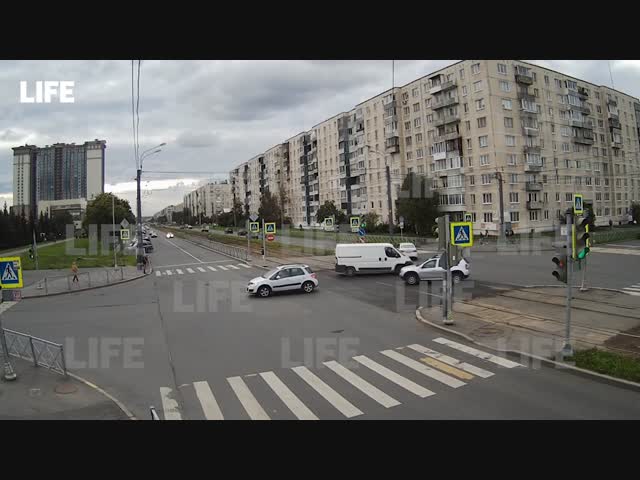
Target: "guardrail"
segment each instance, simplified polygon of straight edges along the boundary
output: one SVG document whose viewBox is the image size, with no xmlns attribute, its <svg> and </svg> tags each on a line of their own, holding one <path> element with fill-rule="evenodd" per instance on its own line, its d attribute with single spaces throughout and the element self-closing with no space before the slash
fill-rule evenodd
<svg viewBox="0 0 640 480">
<path fill-rule="evenodd" d="M 63 275 L 45 277 L 36 282 L 36 290 L 45 290 L 45 295 L 48 295 L 50 291 L 53 293 L 58 293 L 61 291 L 72 291 L 75 289 L 73 279 L 74 274 L 67 274 Z M 103 278 L 98 278 L 94 275 L 94 284 L 104 284 L 106 285 L 124 280 L 124 271 L 122 265 L 119 269 L 107 268 L 103 270 L 106 276 L 106 283 Z M 92 287 L 92 279 L 91 272 L 80 272 L 77 274 L 78 280 L 78 284 L 82 283 L 85 286 Z M 93 271 L 94 274 L 102 271 Z M 96 279 L 101 281 L 96 283 Z"/>
<path fill-rule="evenodd" d="M 53 342 L 19 332 L 7 329 L 3 329 L 6 341 L 8 355 L 34 362 L 34 366 L 39 366 L 44 367 L 61 374 L 67 377 L 67 372 L 63 346 Z"/>
</svg>

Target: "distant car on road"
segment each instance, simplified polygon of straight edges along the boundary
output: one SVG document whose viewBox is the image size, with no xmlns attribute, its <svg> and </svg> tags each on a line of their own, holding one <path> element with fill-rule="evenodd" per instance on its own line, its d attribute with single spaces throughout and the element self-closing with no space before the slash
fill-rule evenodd
<svg viewBox="0 0 640 480">
<path fill-rule="evenodd" d="M 174 234 L 170 232 L 169 231 L 166 235 L 166 238 L 174 238 Z"/>
<path fill-rule="evenodd" d="M 243 229 L 243 230 L 238 231 L 238 235 L 241 236 L 245 236 L 247 235 L 247 231 Z"/>
<path fill-rule="evenodd" d="M 233 234 L 233 229 L 230 227 L 229 227 L 224 230 L 225 235 L 226 234 Z"/>
<path fill-rule="evenodd" d="M 158 236 L 156 232 L 152 232 L 151 234 L 151 238 L 157 238 Z"/>
<path fill-rule="evenodd" d="M 208 225 L 204 225 L 201 227 L 201 231 L 204 232 L 209 232 L 209 227 Z"/>
<path fill-rule="evenodd" d="M 306 293 L 311 293 L 318 287 L 319 283 L 316 275 L 308 265 L 300 264 L 287 265 L 279 266 L 260 276 L 252 279 L 247 286 L 247 293 L 250 295 L 256 295 L 263 298 L 269 297 L 273 293 L 283 291 L 300 290 Z"/>
<path fill-rule="evenodd" d="M 439 254 L 433 256 L 422 264 L 418 265 L 405 266 L 400 271 L 399 276 L 409 285 L 415 285 L 423 281 L 436 281 L 441 280 L 446 268 L 446 257 Z M 470 276 L 470 264 L 468 259 L 462 258 L 459 263 L 451 268 L 452 282 L 459 283 Z"/>
<path fill-rule="evenodd" d="M 418 256 L 418 254 L 416 246 L 412 243 L 400 243 L 399 246 L 398 250 L 405 255 L 409 257 L 413 260 L 417 260 Z"/>
</svg>

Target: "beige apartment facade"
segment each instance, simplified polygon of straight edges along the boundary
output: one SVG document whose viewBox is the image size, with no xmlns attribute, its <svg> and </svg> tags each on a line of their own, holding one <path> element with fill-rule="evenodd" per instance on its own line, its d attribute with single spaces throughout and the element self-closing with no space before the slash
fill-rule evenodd
<svg viewBox="0 0 640 480">
<path fill-rule="evenodd" d="M 185 195 L 183 199 L 184 208 L 192 215 L 199 218 L 204 217 L 212 218 L 212 216 L 231 211 L 233 206 L 232 185 L 228 180 L 223 182 L 210 182 L 203 185 Z"/>
<path fill-rule="evenodd" d="M 353 110 L 339 114 L 286 141 L 290 154 L 290 178 L 284 182 L 290 192 L 288 210 L 294 224 L 315 225 L 317 208 L 327 200 L 332 201 L 347 214 L 377 213 L 382 221 L 399 222 L 395 204 L 402 183 L 408 172 L 427 176 L 444 212 L 461 221 L 467 213 L 472 217 L 476 229 L 497 234 L 501 225 L 500 188 L 501 181 L 504 225 L 517 233 L 552 230 L 560 217 L 572 204 L 574 194 L 582 194 L 586 205 L 593 209 L 599 225 L 626 221 L 631 202 L 640 200 L 640 157 L 639 152 L 640 100 L 605 86 L 599 86 L 539 66 L 516 60 L 465 60 L 359 103 Z"/>
</svg>

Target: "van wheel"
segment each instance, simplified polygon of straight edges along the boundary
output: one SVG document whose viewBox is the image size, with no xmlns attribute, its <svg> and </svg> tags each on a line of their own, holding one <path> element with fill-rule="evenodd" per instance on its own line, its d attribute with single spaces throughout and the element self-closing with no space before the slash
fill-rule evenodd
<svg viewBox="0 0 640 480">
<path fill-rule="evenodd" d="M 463 280 L 464 276 L 462 273 L 458 272 L 454 272 L 453 274 L 452 272 L 452 281 L 454 284 L 458 284 L 459 283 Z"/>
<path fill-rule="evenodd" d="M 356 272 L 354 267 L 347 267 L 345 271 L 346 276 L 351 277 L 353 277 L 354 276 Z"/>
<path fill-rule="evenodd" d="M 405 275 L 405 280 L 406 284 L 411 285 L 415 285 L 419 283 L 419 277 L 417 274 L 413 273 L 408 273 L 410 274 Z"/>
</svg>

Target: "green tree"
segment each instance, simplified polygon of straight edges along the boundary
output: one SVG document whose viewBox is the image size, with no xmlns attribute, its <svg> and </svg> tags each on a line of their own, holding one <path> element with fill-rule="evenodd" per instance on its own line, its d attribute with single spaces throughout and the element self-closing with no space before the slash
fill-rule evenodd
<svg viewBox="0 0 640 480">
<path fill-rule="evenodd" d="M 51 230 L 55 237 L 55 238 L 64 237 L 66 233 L 66 226 L 72 224 L 73 224 L 73 218 L 71 214 L 67 211 L 61 211 L 53 214 L 50 222 Z"/>
<path fill-rule="evenodd" d="M 175 211 L 172 215 L 172 221 L 176 223 L 177 224 L 182 224 L 184 219 L 184 212 Z"/>
<path fill-rule="evenodd" d="M 286 206 L 289 201 L 288 195 L 283 183 L 281 182 L 279 185 L 278 197 L 279 205 L 281 213 L 281 225 L 285 224 L 285 212 Z"/>
<path fill-rule="evenodd" d="M 88 201 L 83 224 L 83 228 L 88 231 L 88 225 L 97 225 L 99 239 L 102 235 L 101 228 L 104 224 L 112 225 L 112 198 L 114 195 L 110 193 L 98 194 L 93 200 Z M 127 200 L 119 198 L 115 195 L 114 207 L 116 224 L 119 224 L 124 218 L 131 224 L 135 224 L 135 217 Z"/>
<path fill-rule="evenodd" d="M 263 218 L 265 222 L 281 222 L 282 218 L 281 211 L 277 196 L 271 194 L 271 192 L 267 191 L 261 197 L 261 202 L 258 213 L 258 214 L 262 220 Z"/>
<path fill-rule="evenodd" d="M 379 220 L 379 216 L 376 212 L 371 212 L 364 215 L 362 220 L 366 225 L 366 229 L 369 231 L 374 231 L 371 229 L 375 229 L 378 224 Z"/>
<path fill-rule="evenodd" d="M 322 224 L 325 218 L 335 216 L 335 224 L 341 224 L 346 222 L 346 216 L 340 208 L 339 210 L 333 201 L 326 201 L 323 205 L 319 207 L 316 213 L 316 223 Z"/>
<path fill-rule="evenodd" d="M 396 213 L 398 217 L 404 217 L 406 230 L 413 229 L 417 235 L 424 235 L 428 234 L 435 223 L 438 216 L 438 196 L 430 189 L 427 176 L 410 173 L 406 176 L 401 188 L 398 200 L 396 202 Z"/>
<path fill-rule="evenodd" d="M 636 202 L 632 202 L 631 206 L 630 207 L 631 214 L 635 222 L 640 223 L 640 203 Z"/>
</svg>

